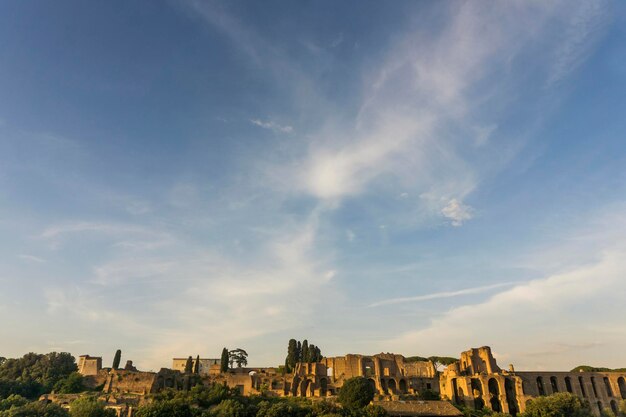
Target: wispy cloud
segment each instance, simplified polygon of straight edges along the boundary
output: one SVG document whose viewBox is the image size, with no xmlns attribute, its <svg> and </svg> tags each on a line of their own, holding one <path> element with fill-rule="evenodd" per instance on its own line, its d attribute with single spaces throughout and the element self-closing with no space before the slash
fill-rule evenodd
<svg viewBox="0 0 626 417">
<path fill-rule="evenodd" d="M 505 283 L 499 283 L 490 285 L 464 289 L 455 291 L 441 292 L 416 296 L 394 298 L 380 301 L 370 304 L 369 307 L 376 307 L 388 305 L 406 303 L 424 301 L 436 299 L 451 298 L 467 295 L 484 293 L 496 289 L 513 285 L 516 283 L 510 282 Z"/>
<path fill-rule="evenodd" d="M 469 220 L 473 217 L 472 212 L 472 208 L 468 206 L 453 198 L 448 203 L 448 204 L 441 209 L 441 212 L 444 217 L 451 220 L 451 224 L 454 226 L 461 226 L 463 222 Z"/>
<path fill-rule="evenodd" d="M 271 120 L 265 121 L 258 119 L 251 119 L 250 122 L 255 125 L 263 128 L 271 130 L 275 132 L 284 133 L 289 133 L 293 132 L 293 127 L 288 125 L 281 125 Z"/>
<path fill-rule="evenodd" d="M 44 263 L 45 261 L 45 259 L 35 256 L 26 254 L 22 254 L 18 256 L 20 258 L 27 261 L 38 263 Z"/>
</svg>

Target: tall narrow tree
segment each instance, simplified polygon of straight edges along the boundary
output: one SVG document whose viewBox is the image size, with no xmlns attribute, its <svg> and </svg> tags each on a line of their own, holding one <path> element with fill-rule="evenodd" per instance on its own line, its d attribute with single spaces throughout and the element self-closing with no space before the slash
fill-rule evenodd
<svg viewBox="0 0 626 417">
<path fill-rule="evenodd" d="M 310 363 L 310 354 L 308 341 L 306 339 L 302 342 L 302 346 L 301 361 L 305 363 Z"/>
<path fill-rule="evenodd" d="M 200 357 L 201 356 L 197 355 L 196 361 L 195 361 L 193 369 L 193 373 L 195 374 L 199 374 L 200 362 Z"/>
<path fill-rule="evenodd" d="M 297 341 L 296 358 L 296 362 L 302 362 L 302 349 L 301 342 L 299 341 Z"/>
<path fill-rule="evenodd" d="M 228 371 L 229 359 L 229 352 L 228 350 L 225 346 L 222 351 L 220 363 L 220 371 L 222 372 L 226 372 Z"/>
<path fill-rule="evenodd" d="M 118 349 L 115 354 L 112 366 L 113 369 L 119 369 L 120 361 L 121 363 L 121 350 Z"/>
<path fill-rule="evenodd" d="M 295 365 L 297 361 L 297 341 L 294 339 L 290 339 L 289 342 L 288 346 L 288 350 L 286 360 L 286 372 L 289 373 L 295 368 Z"/>
<path fill-rule="evenodd" d="M 193 373 L 192 372 L 193 368 L 193 361 L 192 356 L 189 356 L 186 362 L 185 367 L 185 374 Z"/>
</svg>

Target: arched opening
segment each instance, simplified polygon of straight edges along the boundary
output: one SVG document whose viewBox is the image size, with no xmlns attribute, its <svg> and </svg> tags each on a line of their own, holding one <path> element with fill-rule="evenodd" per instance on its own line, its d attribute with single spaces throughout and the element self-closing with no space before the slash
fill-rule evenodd
<svg viewBox="0 0 626 417">
<path fill-rule="evenodd" d="M 488 383 L 488 387 L 490 396 L 490 400 L 491 408 L 496 412 L 502 412 L 502 408 L 499 397 L 500 394 L 497 379 L 491 378 Z"/>
<path fill-rule="evenodd" d="M 583 397 L 587 397 L 586 391 L 584 385 L 584 381 L 582 376 L 579 376 L 578 378 L 579 384 Z"/>
<path fill-rule="evenodd" d="M 369 377 L 368 381 L 370 385 L 375 393 L 377 392 L 376 385 L 376 383 L 374 379 L 370 378 Z"/>
<path fill-rule="evenodd" d="M 471 384 L 472 392 L 474 399 L 474 408 L 477 410 L 482 410 L 484 407 L 484 401 L 482 397 L 483 396 L 482 387 L 480 380 L 476 379 L 471 379 Z"/>
<path fill-rule="evenodd" d="M 311 397 L 315 396 L 314 389 L 314 385 L 310 379 L 307 379 L 307 388 L 306 395 L 307 397 Z"/>
<path fill-rule="evenodd" d="M 454 398 L 452 399 L 454 403 L 458 404 L 459 403 L 458 394 L 458 385 L 457 380 L 458 379 L 454 378 L 452 380 L 452 394 Z"/>
<path fill-rule="evenodd" d="M 400 392 L 406 394 L 407 392 L 407 385 L 406 380 L 402 379 L 399 382 L 399 386 Z"/>
<path fill-rule="evenodd" d="M 615 400 L 611 400 L 610 405 L 611 409 L 615 415 L 618 415 L 618 409 L 617 402 Z"/>
<path fill-rule="evenodd" d="M 618 388 L 619 386 L 620 395 L 622 399 L 626 399 L 626 381 L 624 377 L 620 377 L 619 379 L 618 377 Z"/>
<path fill-rule="evenodd" d="M 598 398 L 597 387 L 596 389 L 595 379 L 596 378 L 592 377 L 590 379 L 593 391 L 594 397 Z"/>
<path fill-rule="evenodd" d="M 553 377 L 550 377 L 550 381 L 552 392 L 553 393 L 558 393 L 559 391 L 557 382 L 557 378 L 555 376 L 551 376 Z"/>
<path fill-rule="evenodd" d="M 273 390 L 278 389 L 278 381 L 276 380 L 272 380 L 271 383 L 271 389 Z"/>
<path fill-rule="evenodd" d="M 536 378 L 538 392 L 540 396 L 544 396 L 545 395 L 545 391 L 543 383 L 543 378 L 540 376 Z"/>
<path fill-rule="evenodd" d="M 171 378 L 166 378 L 164 381 L 164 386 L 167 388 L 173 388 L 174 386 L 174 380 Z"/>
<path fill-rule="evenodd" d="M 385 379 L 381 379 L 381 386 L 383 393 L 384 394 L 388 394 L 388 390 L 387 381 Z"/>
<path fill-rule="evenodd" d="M 291 387 L 291 393 L 293 396 L 297 396 L 298 395 L 298 391 L 300 384 L 300 378 L 296 377 L 293 380 Z"/>
<path fill-rule="evenodd" d="M 609 380 L 609 378 L 608 377 L 604 377 L 603 379 L 605 387 L 607 394 L 609 397 L 613 397 L 613 395 Z"/>
<path fill-rule="evenodd" d="M 603 407 L 601 402 L 599 400 L 597 403 L 598 410 L 600 414 L 601 415 L 602 415 Z"/>
<path fill-rule="evenodd" d="M 156 385 L 157 389 L 161 389 L 165 387 L 164 384 L 164 377 L 161 375 L 160 374 L 157 378 Z"/>
<path fill-rule="evenodd" d="M 328 387 L 328 383 L 326 378 L 321 378 L 320 381 L 320 394 L 321 396 L 325 396 L 327 395 Z"/>
<path fill-rule="evenodd" d="M 300 384 L 299 396 L 304 397 L 308 396 L 307 395 L 307 391 L 309 387 L 309 380 L 302 380 L 302 381 Z"/>
<path fill-rule="evenodd" d="M 509 408 L 509 412 L 512 416 L 516 416 L 518 412 L 517 400 L 514 381 L 509 378 L 505 378 L 505 391 L 507 403 Z"/>
<path fill-rule="evenodd" d="M 572 393 L 573 393 L 573 391 L 571 383 L 571 378 L 569 377 L 565 377 L 565 383 L 567 392 Z"/>
<path fill-rule="evenodd" d="M 388 382 L 388 388 L 391 394 L 393 394 L 395 393 L 397 388 L 396 385 L 396 381 L 393 379 L 389 379 Z"/>
<path fill-rule="evenodd" d="M 362 361 L 362 372 L 365 377 L 371 377 L 375 375 L 375 368 L 374 361 L 370 358 L 363 358 Z"/>
<path fill-rule="evenodd" d="M 458 399 L 460 404 L 463 404 L 465 399 L 465 394 L 463 389 L 461 388 L 463 387 L 458 387 Z"/>
</svg>

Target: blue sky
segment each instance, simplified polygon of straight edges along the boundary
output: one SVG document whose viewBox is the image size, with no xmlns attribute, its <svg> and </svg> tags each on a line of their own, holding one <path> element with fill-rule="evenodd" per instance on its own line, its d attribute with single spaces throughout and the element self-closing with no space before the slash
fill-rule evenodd
<svg viewBox="0 0 626 417">
<path fill-rule="evenodd" d="M 54 350 L 103 356 L 107 363 L 118 347 L 141 368 L 157 369 L 178 355 L 218 356 L 223 346 L 246 348 L 252 365 L 282 364 L 288 338 L 308 339 L 329 356 L 387 351 L 411 355 L 455 355 L 471 346 L 491 345 L 502 366 L 512 362 L 520 369 L 567 369 L 582 363 L 614 367 L 626 365 L 624 308 L 626 293 L 626 6 L 604 1 L 468 2 L 361 2 L 117 1 L 9 1 L 0 3 L 0 294 L 2 357 Z"/>
</svg>

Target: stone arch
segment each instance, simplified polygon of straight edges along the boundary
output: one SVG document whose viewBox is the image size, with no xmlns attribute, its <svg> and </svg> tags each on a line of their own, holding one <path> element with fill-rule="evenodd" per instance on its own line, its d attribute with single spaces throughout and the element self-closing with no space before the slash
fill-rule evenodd
<svg viewBox="0 0 626 417">
<path fill-rule="evenodd" d="M 608 397 L 613 397 L 613 395 L 609 380 L 609 378 L 608 377 L 604 377 L 603 379 L 605 387 L 606 392 Z"/>
<path fill-rule="evenodd" d="M 601 401 L 597 401 L 597 404 L 598 410 L 600 414 L 601 415 L 602 415 L 603 407 L 602 403 Z"/>
<path fill-rule="evenodd" d="M 453 402 L 457 404 L 459 403 L 458 392 L 458 386 L 457 379 L 455 378 L 453 378 L 451 382 L 452 384 L 452 388 Z"/>
<path fill-rule="evenodd" d="M 374 379 L 372 378 L 368 378 L 368 382 L 372 388 L 375 394 L 377 392 L 376 383 Z"/>
<path fill-rule="evenodd" d="M 615 400 L 611 400 L 610 405 L 611 409 L 615 415 L 618 415 L 618 409 L 617 402 Z"/>
<path fill-rule="evenodd" d="M 391 378 L 388 381 L 388 388 L 391 394 L 393 394 L 397 391 L 397 387 L 395 379 Z"/>
<path fill-rule="evenodd" d="M 545 396 L 546 394 L 543 382 L 543 378 L 540 376 L 538 376 L 537 379 L 536 379 L 538 392 L 540 396 Z"/>
<path fill-rule="evenodd" d="M 568 375 L 566 378 L 565 376 L 565 383 L 567 392 L 572 393 L 573 393 L 573 391 L 571 383 L 571 379 Z"/>
<path fill-rule="evenodd" d="M 619 379 L 618 377 L 618 386 L 620 393 L 620 395 L 622 399 L 626 399 L 626 381 L 624 377 L 620 377 Z"/>
<path fill-rule="evenodd" d="M 513 380 L 509 378 L 505 378 L 505 385 L 504 383 L 505 388 L 506 400 L 509 408 L 509 412 L 512 416 L 516 416 L 518 412 L 517 395 L 516 396 L 515 384 Z"/>
<path fill-rule="evenodd" d="M 297 396 L 298 394 L 298 390 L 300 386 L 300 379 L 299 377 L 295 377 L 293 380 L 291 388 L 291 392 L 293 396 Z"/>
<path fill-rule="evenodd" d="M 387 394 L 388 393 L 388 389 L 387 382 L 385 379 L 381 379 L 381 387 L 383 394 Z"/>
<path fill-rule="evenodd" d="M 458 389 L 458 399 L 460 404 L 464 404 L 465 396 L 465 394 L 463 388 L 459 386 Z"/>
<path fill-rule="evenodd" d="M 400 392 L 406 394 L 407 392 L 407 383 L 405 379 L 400 379 L 399 382 L 399 388 Z"/>
<path fill-rule="evenodd" d="M 375 366 L 374 361 L 370 358 L 367 357 L 362 359 L 362 374 L 366 377 L 371 377 L 375 375 Z"/>
<path fill-rule="evenodd" d="M 479 379 L 471 378 L 471 384 L 472 392 L 474 399 L 474 408 L 477 410 L 481 410 L 484 408 L 484 404 L 482 388 L 482 385 Z"/>
<path fill-rule="evenodd" d="M 584 385 L 584 381 L 582 376 L 579 376 L 578 379 L 581 392 L 583 396 L 584 397 L 586 398 L 587 396 L 586 391 Z"/>
<path fill-rule="evenodd" d="M 556 376 L 552 376 L 550 377 L 550 381 L 552 392 L 553 393 L 557 393 L 559 392 L 557 380 Z"/>
<path fill-rule="evenodd" d="M 173 378 L 169 377 L 164 379 L 164 386 L 167 388 L 174 388 L 174 382 Z"/>
<path fill-rule="evenodd" d="M 320 396 L 325 396 L 327 395 L 328 387 L 328 382 L 326 378 L 321 378 L 320 381 Z"/>
<path fill-rule="evenodd" d="M 500 392 L 497 380 L 495 378 L 491 378 L 488 382 L 488 387 L 490 396 L 490 400 L 491 408 L 496 412 L 502 412 L 502 406 L 500 402 L 500 397 L 499 399 Z"/>
<path fill-rule="evenodd" d="M 307 379 L 303 379 L 300 384 L 299 391 L 299 396 L 304 397 L 308 396 L 307 395 L 307 388 L 308 390 L 310 380 Z"/>
<path fill-rule="evenodd" d="M 590 379 L 594 396 L 594 397 L 598 398 L 597 387 L 596 389 L 595 379 L 594 377 L 590 377 Z"/>
</svg>

